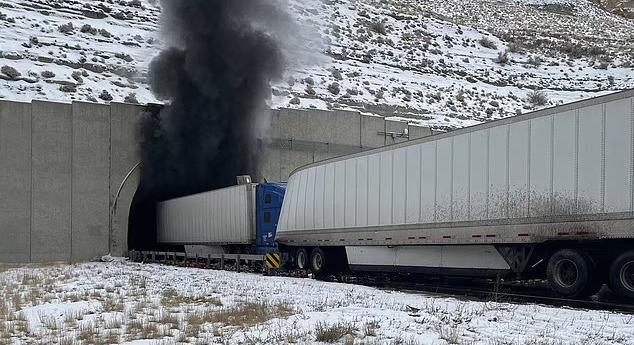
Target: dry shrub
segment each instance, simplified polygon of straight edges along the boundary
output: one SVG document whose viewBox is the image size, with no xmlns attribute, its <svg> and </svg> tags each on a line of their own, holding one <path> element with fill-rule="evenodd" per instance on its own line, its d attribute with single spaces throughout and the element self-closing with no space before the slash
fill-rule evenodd
<svg viewBox="0 0 634 345">
<path fill-rule="evenodd" d="M 158 324 L 150 322 L 143 322 L 139 320 L 134 320 L 127 323 L 126 326 L 127 340 L 155 339 L 160 338 L 164 336 L 164 332 L 162 332 Z"/>
<path fill-rule="evenodd" d="M 25 286 L 38 286 L 42 285 L 42 278 L 36 275 L 30 274 L 24 274 L 21 279 L 22 285 Z"/>
<path fill-rule="evenodd" d="M 62 336 L 64 337 L 60 337 L 58 341 L 59 345 L 79 345 L 80 343 L 74 337 L 68 336 Z"/>
<path fill-rule="evenodd" d="M 497 49 L 497 47 L 495 43 L 492 40 L 485 36 L 482 36 L 478 41 L 479 44 L 484 47 L 490 49 Z"/>
<path fill-rule="evenodd" d="M 5 65 L 0 68 L 0 72 L 1 72 L 6 75 L 13 80 L 15 80 L 22 75 L 22 74 L 13 67 L 6 65 Z"/>
<path fill-rule="evenodd" d="M 180 323 L 178 317 L 175 315 L 164 310 L 160 310 L 158 314 L 157 321 L 160 324 L 169 326 L 170 329 L 177 329 Z"/>
<path fill-rule="evenodd" d="M 369 23 L 369 29 L 374 32 L 381 35 L 386 35 L 387 33 L 387 28 L 384 21 L 374 21 Z"/>
<path fill-rule="evenodd" d="M 249 302 L 214 311 L 207 311 L 187 319 L 187 322 L 201 323 L 221 323 L 226 325 L 237 326 L 245 328 L 257 325 L 268 321 L 275 318 L 285 318 L 291 315 L 295 314 L 295 310 L 287 304 L 283 303 L 275 304 L 271 304 L 264 302 Z"/>
<path fill-rule="evenodd" d="M 122 318 L 118 317 L 114 317 L 107 320 L 104 325 L 106 329 L 120 329 L 122 326 L 123 322 Z"/>
<path fill-rule="evenodd" d="M 365 336 L 376 336 L 377 332 L 376 331 L 380 326 L 378 321 L 377 320 L 373 320 L 365 323 L 363 330 Z"/>
<path fill-rule="evenodd" d="M 218 298 L 209 296 L 189 296 L 181 294 L 173 288 L 170 288 L 163 291 L 161 300 L 161 304 L 166 307 L 178 307 L 184 304 L 209 305 L 218 306 L 222 306 L 222 302 Z"/>
<path fill-rule="evenodd" d="M 541 106 L 546 105 L 548 101 L 548 97 L 547 96 L 544 92 L 539 90 L 534 90 L 536 91 L 532 91 L 527 94 L 527 102 L 534 106 Z"/>
<path fill-rule="evenodd" d="M 109 330 L 106 335 L 105 339 L 104 339 L 107 344 L 117 344 L 121 343 L 121 339 L 119 334 L 113 330 Z"/>
<path fill-rule="evenodd" d="M 53 331 L 61 328 L 61 325 L 60 325 L 55 317 L 40 315 L 39 318 L 42 325 L 48 329 Z"/>
<path fill-rule="evenodd" d="M 22 309 L 22 303 L 21 294 L 18 292 L 14 292 L 11 297 L 13 310 L 18 311 Z"/>
<path fill-rule="evenodd" d="M 81 324 L 80 323 L 78 339 L 86 343 L 93 344 L 96 342 L 96 338 L 98 334 L 97 330 L 95 326 L 92 322 L 86 322 Z"/>
<path fill-rule="evenodd" d="M 453 327 L 450 327 L 446 328 L 440 328 L 439 333 L 440 338 L 444 340 L 449 344 L 459 344 L 459 337 L 457 329 Z"/>
<path fill-rule="evenodd" d="M 102 303 L 102 307 L 104 312 L 122 312 L 125 310 L 125 306 L 122 300 L 115 300 L 114 298 L 110 297 L 105 299 Z"/>
<path fill-rule="evenodd" d="M 7 304 L 5 300 L 4 299 L 0 299 L 0 320 L 5 319 L 6 319 L 9 313 L 9 309 Z"/>
<path fill-rule="evenodd" d="M 319 322 L 316 326 L 315 331 L 316 336 L 316 340 L 322 342 L 333 343 L 337 342 L 344 336 L 349 334 L 353 336 L 356 330 L 353 323 L 345 322 L 338 322 L 334 324 L 330 325 L 323 323 Z"/>
</svg>

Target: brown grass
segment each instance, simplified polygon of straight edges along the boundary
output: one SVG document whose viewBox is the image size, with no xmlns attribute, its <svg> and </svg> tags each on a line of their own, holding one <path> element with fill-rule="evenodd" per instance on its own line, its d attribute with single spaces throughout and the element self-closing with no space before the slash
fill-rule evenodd
<svg viewBox="0 0 634 345">
<path fill-rule="evenodd" d="M 377 334 L 376 330 L 381 327 L 380 326 L 378 320 L 374 320 L 365 323 L 363 330 L 365 336 L 376 336 Z"/>
<path fill-rule="evenodd" d="M 21 310 L 22 306 L 22 301 L 21 294 L 18 292 L 14 292 L 16 293 L 13 293 L 11 298 L 12 300 L 12 304 L 13 310 L 17 311 Z"/>
<path fill-rule="evenodd" d="M 64 337 L 60 337 L 58 341 L 59 345 L 79 345 L 80 343 L 74 337 L 68 336 L 62 336 Z"/>
<path fill-rule="evenodd" d="M 156 319 L 159 324 L 168 326 L 171 329 L 177 329 L 180 323 L 180 322 L 177 316 L 167 311 L 160 309 Z"/>
<path fill-rule="evenodd" d="M 318 322 L 315 329 L 316 340 L 322 342 L 333 343 L 337 342 L 344 336 L 349 334 L 354 335 L 357 329 L 354 326 L 354 324 L 346 322 L 338 322 L 334 324 L 328 325 L 329 324 Z"/>
<path fill-rule="evenodd" d="M 110 330 L 113 329 L 119 329 L 122 327 L 123 323 L 123 322 L 122 318 L 118 317 L 114 317 L 109 319 L 105 322 L 105 328 Z"/>
<path fill-rule="evenodd" d="M 3 297 L 1 300 L 0 298 L 0 320 L 6 318 L 9 312 L 9 309 Z"/>
<path fill-rule="evenodd" d="M 149 322 L 143 322 L 139 320 L 132 320 L 126 324 L 126 340 L 156 339 L 161 338 L 165 335 L 165 332 L 161 330 L 161 329 L 157 323 Z"/>
<path fill-rule="evenodd" d="M 30 274 L 24 274 L 21 279 L 21 283 L 23 287 L 24 286 L 38 287 L 42 285 L 43 279 L 40 277 L 36 275 Z"/>
<path fill-rule="evenodd" d="M 245 328 L 266 322 L 275 318 L 285 318 L 296 313 L 292 307 L 285 303 L 275 304 L 271 304 L 264 302 L 246 302 L 248 303 L 239 304 L 235 306 L 211 312 L 206 315 L 206 319 L 211 323 L 220 323 Z"/>
<path fill-rule="evenodd" d="M 53 317 L 43 315 L 39 315 L 39 319 L 42 325 L 46 328 L 53 331 L 58 330 L 61 326 L 57 321 L 57 319 Z"/>
<path fill-rule="evenodd" d="M 116 300 L 112 297 L 109 297 L 104 299 L 102 303 L 102 307 L 104 312 L 124 312 L 125 308 L 125 306 L 122 299 Z"/>
<path fill-rule="evenodd" d="M 169 288 L 164 290 L 162 294 L 161 303 L 163 306 L 172 308 L 174 307 L 178 307 L 185 304 L 206 305 L 222 306 L 222 302 L 218 298 L 209 296 L 189 296 L 181 294 L 173 288 Z"/>
<path fill-rule="evenodd" d="M 98 334 L 97 330 L 95 326 L 92 322 L 86 322 L 79 325 L 79 332 L 78 339 L 84 342 L 85 343 L 91 344 L 95 343 Z"/>
</svg>

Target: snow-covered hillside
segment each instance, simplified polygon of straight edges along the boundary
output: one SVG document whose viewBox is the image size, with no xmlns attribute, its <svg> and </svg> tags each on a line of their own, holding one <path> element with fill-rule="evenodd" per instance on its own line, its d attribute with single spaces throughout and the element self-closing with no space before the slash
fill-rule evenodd
<svg viewBox="0 0 634 345">
<path fill-rule="evenodd" d="M 314 29 L 325 43 L 318 63 L 291 67 L 288 76 L 274 85 L 272 105 L 276 107 L 351 108 L 382 115 L 401 118 L 438 128 L 460 127 L 598 95 L 609 91 L 634 87 L 634 20 L 626 18 L 623 1 L 555 0 L 287 0 L 292 13 L 299 22 Z M 6 66 L 0 75 L 0 98 L 22 100 L 37 99 L 157 102 L 146 85 L 148 64 L 162 47 L 158 33 L 160 8 L 157 1 L 143 0 L 3 0 L 0 4 L 0 66 Z"/>
<path fill-rule="evenodd" d="M 81 100 L 106 102 L 112 100 L 150 102 L 155 101 L 146 83 L 148 63 L 160 48 L 156 41 L 160 10 L 152 2 L 135 0 L 123 1 L 26 0 L 7 0 L 0 2 L 0 65 L 2 69 L 0 76 L 0 97 L 15 100 L 47 99 L 52 100 Z"/>
<path fill-rule="evenodd" d="M 11 269 L 0 274 L 0 344 L 221 344 L 311 344 L 392 345 L 417 344 L 528 345 L 634 345 L 634 316 L 613 312 L 549 307 L 540 305 L 469 301 L 430 294 L 389 291 L 355 285 L 323 282 L 310 279 L 270 277 L 252 274 L 130 263 L 114 262 Z"/>
</svg>

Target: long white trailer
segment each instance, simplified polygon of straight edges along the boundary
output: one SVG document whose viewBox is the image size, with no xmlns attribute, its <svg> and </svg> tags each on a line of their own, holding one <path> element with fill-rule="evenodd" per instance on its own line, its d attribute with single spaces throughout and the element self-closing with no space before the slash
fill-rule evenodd
<svg viewBox="0 0 634 345">
<path fill-rule="evenodd" d="M 216 246 L 238 244 L 250 244 L 254 242 L 256 234 L 255 211 L 256 185 L 249 183 L 164 201 L 157 204 L 158 242 L 166 244 L 199 245 L 209 245 Z"/>
<path fill-rule="evenodd" d="M 414 271 L 465 274 L 496 274 L 504 270 L 526 275 L 531 272 L 547 274 L 556 291 L 568 296 L 578 296 L 594 289 L 596 283 L 609 281 L 612 288 L 634 298 L 634 254 L 631 250 L 634 237 L 634 91 L 625 91 L 390 146 L 312 164 L 296 170 L 289 179 L 277 233 L 278 243 L 291 247 L 300 263 L 312 251 L 309 261 L 318 260 L 324 267 L 329 251 L 338 260 L 345 256 L 352 269 Z M 612 269 L 609 279 L 601 273 Z"/>
</svg>

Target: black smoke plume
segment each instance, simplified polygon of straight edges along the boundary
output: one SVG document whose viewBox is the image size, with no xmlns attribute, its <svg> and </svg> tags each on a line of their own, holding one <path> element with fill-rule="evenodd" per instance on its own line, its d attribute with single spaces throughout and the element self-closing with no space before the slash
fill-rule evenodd
<svg viewBox="0 0 634 345">
<path fill-rule="evenodd" d="M 278 2 L 269 0 L 162 0 L 162 33 L 167 47 L 150 64 L 150 85 L 156 96 L 166 101 L 166 105 L 147 117 L 140 126 L 141 155 L 142 159 L 140 187 L 134 200 L 131 215 L 129 247 L 137 250 L 155 244 L 155 202 L 167 199 L 233 185 L 237 175 L 249 174 L 257 178 L 263 136 L 269 121 L 269 113 L 266 101 L 270 96 L 270 82 L 281 77 L 284 70 L 284 56 L 279 39 L 290 21 Z"/>
</svg>

